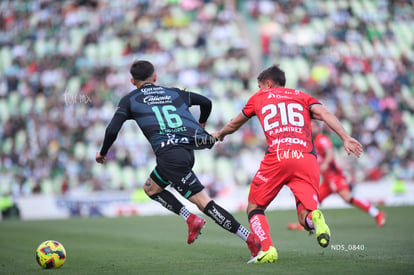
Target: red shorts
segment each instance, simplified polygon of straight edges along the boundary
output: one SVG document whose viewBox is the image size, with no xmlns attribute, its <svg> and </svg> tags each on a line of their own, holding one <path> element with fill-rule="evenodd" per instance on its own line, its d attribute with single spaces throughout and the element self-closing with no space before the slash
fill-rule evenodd
<svg viewBox="0 0 414 275">
<path fill-rule="evenodd" d="M 248 201 L 266 209 L 269 204 L 273 201 L 284 185 L 288 186 L 294 194 L 298 213 L 306 209 L 311 211 L 317 209 L 319 184 L 319 167 L 315 155 L 308 153 L 290 153 L 281 157 L 281 152 L 275 153 L 267 153 L 261 163 L 260 167 L 252 181 L 249 194 Z"/>
<path fill-rule="evenodd" d="M 321 202 L 327 197 L 333 193 L 337 193 L 340 190 L 346 190 L 350 191 L 348 184 L 347 184 L 345 176 L 343 174 L 335 172 L 336 171 L 326 171 L 323 175 L 323 179 L 319 187 L 319 202 Z"/>
</svg>

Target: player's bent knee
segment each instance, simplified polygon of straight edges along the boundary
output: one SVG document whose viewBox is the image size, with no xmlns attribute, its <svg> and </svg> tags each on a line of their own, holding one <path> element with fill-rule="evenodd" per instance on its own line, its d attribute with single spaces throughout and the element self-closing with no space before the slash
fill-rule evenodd
<svg viewBox="0 0 414 275">
<path fill-rule="evenodd" d="M 151 196 L 156 194 L 162 192 L 163 189 L 150 178 L 148 178 L 143 187 L 145 193 L 149 196 Z"/>
</svg>

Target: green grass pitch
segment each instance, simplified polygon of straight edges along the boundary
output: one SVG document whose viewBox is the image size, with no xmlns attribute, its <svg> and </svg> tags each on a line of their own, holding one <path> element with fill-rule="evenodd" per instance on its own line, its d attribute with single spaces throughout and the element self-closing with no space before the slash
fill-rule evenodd
<svg viewBox="0 0 414 275">
<path fill-rule="evenodd" d="M 414 274 L 414 224 L 413 207 L 382 207 L 387 213 L 387 224 L 382 228 L 378 228 L 372 218 L 362 211 L 355 209 L 329 209 L 323 210 L 325 218 L 331 229 L 331 244 L 326 248 L 319 247 L 314 234 L 310 236 L 305 232 L 286 230 L 287 223 L 296 221 L 296 210 L 273 211 L 267 213 L 273 239 L 279 254 L 279 260 L 276 264 L 246 265 L 249 255 L 247 247 L 238 237 L 222 230 L 209 218 L 202 234 L 192 245 L 187 245 L 187 226 L 183 219 L 175 215 L 163 216 L 108 218 L 76 218 L 64 220 L 30 221 L 9 220 L 0 222 L 0 274 L 150 274 L 345 274 Z M 38 244 L 47 239 L 55 239 L 65 246 L 67 253 L 66 263 L 59 270 L 42 270 L 35 261 L 35 250 Z M 247 217 L 243 212 L 234 214 L 248 228 Z"/>
</svg>

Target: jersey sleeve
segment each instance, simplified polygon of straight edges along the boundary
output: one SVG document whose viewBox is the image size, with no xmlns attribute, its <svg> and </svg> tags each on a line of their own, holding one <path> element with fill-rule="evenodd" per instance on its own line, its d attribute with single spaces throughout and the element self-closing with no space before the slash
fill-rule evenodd
<svg viewBox="0 0 414 275">
<path fill-rule="evenodd" d="M 308 94 L 303 93 L 303 94 L 305 98 L 305 102 L 307 103 L 309 112 L 310 112 L 311 118 L 313 118 L 313 115 L 311 111 L 310 110 L 311 106 L 317 104 L 322 105 L 322 103 L 318 100 L 312 96 Z"/>
<path fill-rule="evenodd" d="M 211 100 L 206 97 L 199 94 L 190 92 L 190 95 L 191 105 L 196 105 L 200 106 L 200 112 L 199 123 L 205 123 L 207 120 L 211 112 L 212 108 L 212 104 Z"/>
<path fill-rule="evenodd" d="M 243 115 L 247 117 L 248 118 L 250 118 L 256 115 L 255 108 L 255 95 L 253 95 L 248 101 L 242 110 Z"/>
<path fill-rule="evenodd" d="M 115 114 L 119 114 L 125 116 L 128 120 L 130 117 L 130 106 L 129 97 L 126 97 L 126 96 L 122 98 L 119 103 L 116 111 Z"/>
<path fill-rule="evenodd" d="M 211 100 L 204 96 L 200 94 L 193 92 L 176 89 L 182 99 L 186 105 L 190 107 L 195 105 L 200 106 L 200 112 L 199 123 L 205 123 L 207 120 L 211 112 L 212 108 L 212 104 Z"/>
<path fill-rule="evenodd" d="M 125 98 L 122 98 L 114 115 L 110 122 L 105 131 L 105 135 L 102 147 L 101 146 L 100 155 L 105 156 L 112 145 L 116 139 L 119 132 L 123 124 L 126 120 L 130 118 L 129 98 L 127 97 L 123 97 Z"/>
<path fill-rule="evenodd" d="M 191 96 L 192 92 L 183 90 L 178 88 L 169 88 L 167 89 L 172 90 L 178 93 L 181 98 L 186 105 L 190 107 L 191 106 L 193 105 L 191 100 Z"/>
</svg>

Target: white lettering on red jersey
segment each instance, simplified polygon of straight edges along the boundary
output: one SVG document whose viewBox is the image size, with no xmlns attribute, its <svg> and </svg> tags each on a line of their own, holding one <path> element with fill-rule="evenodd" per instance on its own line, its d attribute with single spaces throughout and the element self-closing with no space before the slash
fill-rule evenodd
<svg viewBox="0 0 414 275">
<path fill-rule="evenodd" d="M 276 88 L 262 89 L 250 98 L 242 111 L 245 116 L 249 118 L 253 116 L 257 116 L 262 126 L 270 152 L 274 152 L 284 150 L 298 150 L 304 152 L 311 152 L 313 148 L 311 132 L 311 119 L 310 106 L 314 104 L 321 104 L 317 99 L 303 92 L 293 89 L 280 87 Z"/>
</svg>

